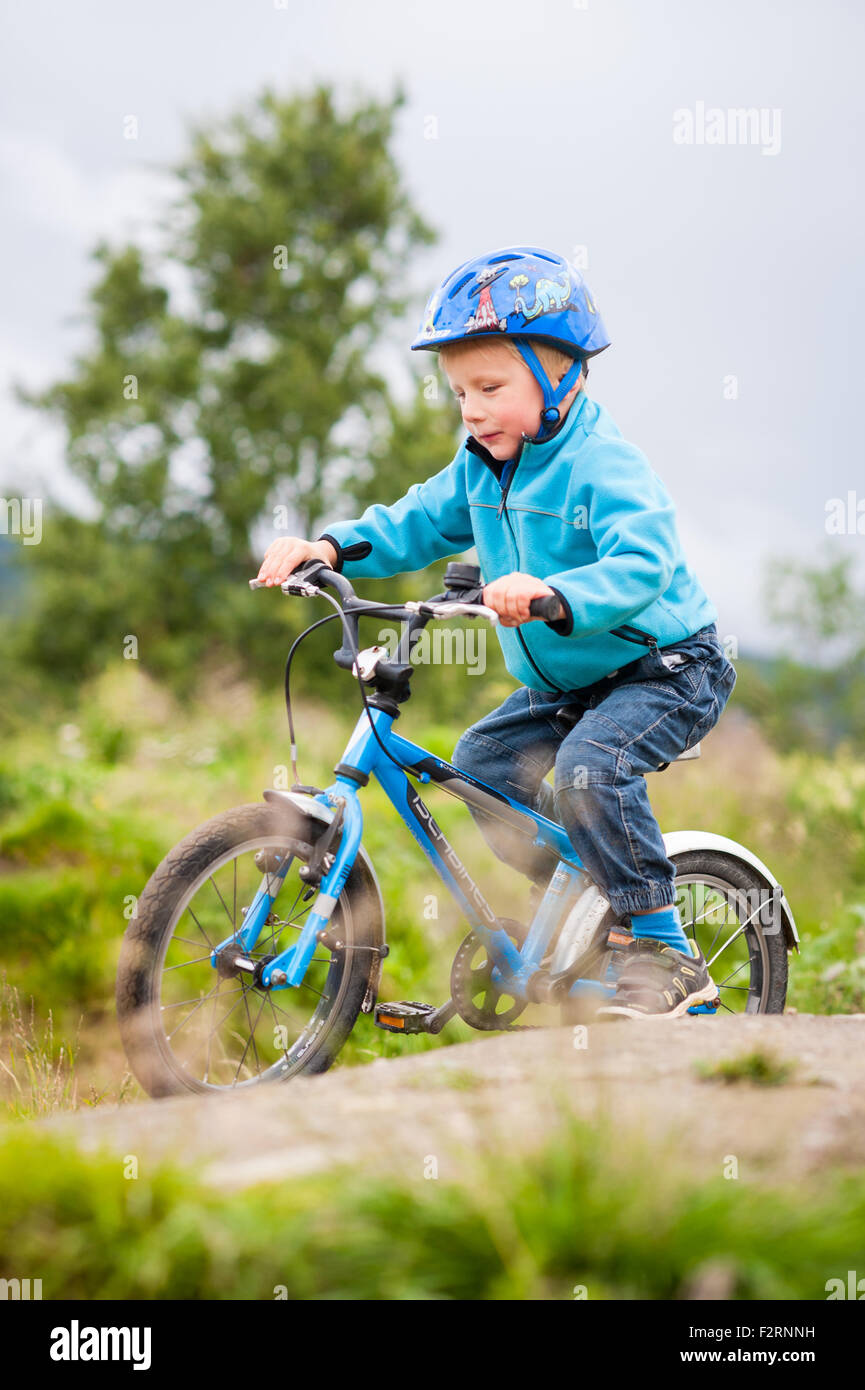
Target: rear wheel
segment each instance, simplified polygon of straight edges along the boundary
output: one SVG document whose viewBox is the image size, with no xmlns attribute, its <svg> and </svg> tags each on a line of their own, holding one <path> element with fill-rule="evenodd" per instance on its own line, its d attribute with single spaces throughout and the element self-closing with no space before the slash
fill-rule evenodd
<svg viewBox="0 0 865 1390">
<path fill-rule="evenodd" d="M 244 912 L 263 883 L 272 891 L 278 881 L 272 870 L 278 861 L 290 862 L 266 925 L 248 958 L 260 966 L 296 941 L 316 897 L 299 877 L 298 868 L 309 860 L 324 824 L 297 809 L 258 804 L 233 808 L 198 827 L 171 851 L 147 883 L 124 939 L 117 977 L 116 999 L 121 1033 L 131 1068 L 149 1095 L 161 1096 L 191 1092 L 221 1092 L 327 1070 L 350 1033 L 369 989 L 372 1001 L 380 957 L 383 927 L 377 896 L 359 860 L 355 864 L 330 919 L 329 936 L 343 948 L 317 946 L 303 981 L 298 987 L 267 990 L 255 976 L 229 966 L 218 970 L 211 964 L 211 951 L 242 928 Z"/>
<path fill-rule="evenodd" d="M 755 869 L 731 855 L 709 850 L 695 850 L 671 856 L 676 868 L 675 899 L 686 936 L 700 947 L 721 1000 L 717 1013 L 783 1013 L 788 981 L 788 956 L 779 903 Z M 611 910 L 599 927 L 590 953 L 577 970 L 579 976 L 606 981 L 611 954 L 603 948 L 609 929 L 619 920 Z M 573 998 L 564 1003 L 561 1016 L 564 1023 L 587 1022 L 595 1016 L 597 1000 Z"/>
<path fill-rule="evenodd" d="M 676 901 L 686 935 L 700 947 L 721 999 L 719 1013 L 783 1013 L 788 981 L 788 956 L 779 903 L 758 873 L 747 864 L 725 853 L 697 850 L 673 856 L 677 871 L 675 883 Z"/>
</svg>

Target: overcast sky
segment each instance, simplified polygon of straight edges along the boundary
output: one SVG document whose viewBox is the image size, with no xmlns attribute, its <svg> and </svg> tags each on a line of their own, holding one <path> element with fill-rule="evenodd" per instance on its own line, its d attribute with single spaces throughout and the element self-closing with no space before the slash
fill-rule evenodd
<svg viewBox="0 0 865 1390">
<path fill-rule="evenodd" d="M 771 645 L 758 592 L 766 556 L 865 552 L 865 534 L 826 537 L 826 503 L 853 490 L 865 509 L 865 469 L 856 412 L 861 401 L 863 252 L 862 169 L 865 5 L 849 1 L 703 0 L 286 0 L 64 0 L 7 0 L 0 70 L 3 308 L 0 324 L 0 489 L 22 491 L 43 479 L 72 505 L 81 494 L 64 476 L 62 434 L 11 400 L 10 379 L 41 386 L 63 373 L 86 342 L 82 300 L 96 270 L 87 255 L 98 239 L 154 242 L 153 215 L 169 186 L 163 169 L 185 153 L 187 123 L 222 117 L 269 84 L 286 95 L 321 79 L 385 96 L 400 79 L 408 92 L 395 147 L 412 195 L 442 240 L 416 261 L 413 281 L 422 295 L 458 262 L 513 242 L 546 245 L 568 254 L 586 247 L 586 277 L 613 341 L 591 372 L 590 393 L 608 408 L 625 436 L 641 446 L 673 496 L 688 557 L 719 610 L 719 630 L 747 646 Z M 122 138 L 127 115 L 138 117 L 138 140 Z M 740 107 L 758 115 L 740 124 Z"/>
</svg>

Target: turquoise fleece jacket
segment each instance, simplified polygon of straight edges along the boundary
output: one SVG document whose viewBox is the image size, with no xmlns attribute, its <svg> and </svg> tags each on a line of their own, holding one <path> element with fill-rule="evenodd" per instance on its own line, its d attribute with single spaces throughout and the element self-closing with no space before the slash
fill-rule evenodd
<svg viewBox="0 0 865 1390">
<path fill-rule="evenodd" d="M 333 523 L 323 535 L 337 547 L 336 567 L 349 578 L 382 577 L 419 569 L 475 546 L 484 583 L 518 570 L 538 578 L 559 594 L 566 616 L 554 622 L 532 621 L 515 628 L 496 627 L 508 671 L 518 681 L 535 689 L 562 693 L 588 685 L 639 657 L 634 641 L 610 632 L 624 624 L 650 635 L 663 648 L 717 620 L 717 612 L 686 561 L 676 529 L 674 504 L 642 452 L 623 438 L 606 410 L 581 392 L 555 434 L 543 443 L 525 441 L 516 459 L 503 464 L 472 438 L 466 440 L 450 464 L 391 505 L 371 504 L 358 520 Z"/>
</svg>

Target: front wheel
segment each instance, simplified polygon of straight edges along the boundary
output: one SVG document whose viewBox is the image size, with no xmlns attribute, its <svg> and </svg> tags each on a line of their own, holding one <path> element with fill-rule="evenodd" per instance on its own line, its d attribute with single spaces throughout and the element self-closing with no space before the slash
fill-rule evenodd
<svg viewBox="0 0 865 1390">
<path fill-rule="evenodd" d="M 171 850 L 147 883 L 125 935 L 117 974 L 116 997 L 120 1030 L 131 1068 L 145 1090 L 154 1097 L 189 1093 L 221 1092 L 327 1070 L 350 1034 L 368 991 L 373 995 L 383 934 L 381 914 L 367 874 L 357 859 L 331 917 L 329 934 L 343 949 L 318 946 L 299 987 L 265 990 L 253 974 L 218 972 L 210 962 L 213 949 L 243 926 L 243 913 L 264 883 L 272 891 L 276 856 L 290 862 L 272 910 L 250 959 L 257 962 L 278 954 L 296 941 L 316 895 L 299 877 L 298 868 L 309 859 L 324 824 L 299 809 L 255 804 L 234 808 L 202 824 Z"/>
</svg>

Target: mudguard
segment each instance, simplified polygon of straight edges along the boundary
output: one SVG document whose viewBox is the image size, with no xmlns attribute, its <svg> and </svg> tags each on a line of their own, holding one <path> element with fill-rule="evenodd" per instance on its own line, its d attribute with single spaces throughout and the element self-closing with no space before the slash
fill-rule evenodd
<svg viewBox="0 0 865 1390">
<path fill-rule="evenodd" d="M 362 843 L 358 849 L 349 879 L 350 883 L 358 876 L 369 898 L 369 915 L 368 928 L 370 939 L 369 944 L 385 945 L 385 913 L 383 897 L 373 866 Z M 274 789 L 264 789 L 263 798 L 271 805 L 287 804 L 327 825 L 334 817 L 336 811 L 308 794 Z M 380 955 L 375 958 L 376 962 L 362 1006 L 362 1013 L 372 1012 L 378 993 L 384 957 Z"/>
<path fill-rule="evenodd" d="M 785 939 L 788 950 L 800 951 L 799 938 L 792 912 L 780 884 L 764 863 L 747 848 L 727 837 L 709 832 L 693 830 L 671 832 L 663 835 L 665 850 L 669 858 L 685 852 L 704 850 L 722 852 L 755 868 L 769 888 L 781 888 L 780 902 Z"/>
</svg>

